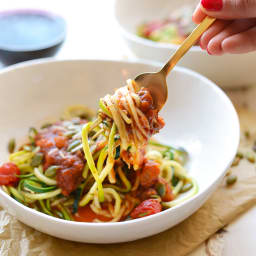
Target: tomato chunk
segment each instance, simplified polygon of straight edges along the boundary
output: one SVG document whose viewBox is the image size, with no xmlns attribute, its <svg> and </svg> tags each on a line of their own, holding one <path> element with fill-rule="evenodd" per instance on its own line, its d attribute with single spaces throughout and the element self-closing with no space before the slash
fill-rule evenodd
<svg viewBox="0 0 256 256">
<path fill-rule="evenodd" d="M 159 130 L 160 129 L 162 129 L 165 125 L 164 119 L 162 117 L 158 116 L 157 121 Z"/>
<path fill-rule="evenodd" d="M 43 164 L 44 170 L 53 165 L 58 166 L 56 179 L 58 187 L 62 189 L 62 194 L 67 196 L 76 189 L 83 179 L 82 174 L 84 166 L 84 155 L 79 151 L 75 154 L 67 151 L 68 143 L 68 139 L 63 135 L 63 131 L 59 128 L 55 128 L 53 126 L 38 133 L 35 139 L 36 145 L 40 147 L 40 152 L 44 154 L 44 162 Z M 58 127 L 59 126 L 63 126 L 62 122 L 56 123 Z"/>
<path fill-rule="evenodd" d="M 147 112 L 148 110 L 152 108 L 153 102 L 152 96 L 150 94 L 149 90 L 145 88 L 141 89 L 138 93 L 138 96 L 139 94 L 141 105 L 140 103 L 140 108 L 143 112 Z"/>
<path fill-rule="evenodd" d="M 66 146 L 67 144 L 67 138 L 63 136 L 58 136 L 54 138 L 55 143 L 57 148 L 61 149 L 62 148 Z"/>
<path fill-rule="evenodd" d="M 159 29 L 165 25 L 165 22 L 161 21 L 154 21 L 152 22 L 151 22 L 146 25 L 145 26 L 143 29 L 143 34 L 145 37 L 149 37 L 154 31 Z"/>
<path fill-rule="evenodd" d="M 172 189 L 170 185 L 167 181 L 160 177 L 159 178 L 158 183 L 163 184 L 165 187 L 164 186 L 165 190 L 164 188 L 165 193 L 161 196 L 162 201 L 166 202 L 171 201 L 173 200 L 175 196 L 174 195 L 172 191 Z"/>
<path fill-rule="evenodd" d="M 159 201 L 155 199 L 149 199 L 144 201 L 140 204 L 132 211 L 131 216 L 134 219 L 143 217 L 155 214 L 161 212 L 162 208 L 162 207 Z"/>
<path fill-rule="evenodd" d="M 157 195 L 157 191 L 153 188 L 148 188 L 139 195 L 140 199 L 142 199 L 142 201 L 143 201 L 147 199 L 151 198 L 151 196 L 153 196 Z"/>
<path fill-rule="evenodd" d="M 41 138 L 37 140 L 36 141 L 36 145 L 43 148 L 50 148 L 55 144 L 52 142 L 53 141 L 47 138 Z"/>
<path fill-rule="evenodd" d="M 9 162 L 4 164 L 0 167 L 0 185 L 16 185 L 19 180 L 19 178 L 15 175 L 19 175 L 20 173 L 20 171 L 18 167 L 13 163 Z"/>
<path fill-rule="evenodd" d="M 159 163 L 155 162 L 151 160 L 147 160 L 144 165 L 140 176 L 140 184 L 144 187 L 150 187 L 154 185 L 157 182 L 159 174 L 160 174 L 160 167 Z"/>
</svg>

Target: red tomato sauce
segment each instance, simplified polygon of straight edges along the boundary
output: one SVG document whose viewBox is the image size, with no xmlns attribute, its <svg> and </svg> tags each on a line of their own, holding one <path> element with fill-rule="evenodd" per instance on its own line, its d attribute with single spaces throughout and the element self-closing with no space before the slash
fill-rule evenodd
<svg viewBox="0 0 256 256">
<path fill-rule="evenodd" d="M 50 166 L 54 165 L 58 166 L 57 173 L 57 182 L 58 186 L 62 189 L 62 194 L 66 196 L 76 189 L 82 180 L 82 173 L 84 166 L 84 162 L 85 162 L 83 154 L 79 150 L 75 155 L 67 151 L 67 147 L 72 141 L 63 136 L 63 130 L 51 127 L 37 134 L 36 139 L 36 145 L 39 146 L 41 151 L 44 155 L 44 171 Z M 62 126 L 61 122 L 56 125 Z"/>
<path fill-rule="evenodd" d="M 158 112 L 155 110 L 154 105 L 153 99 L 148 89 L 144 88 L 143 88 L 138 92 L 138 96 L 139 94 L 141 104 L 140 105 L 140 110 L 144 113 L 147 118 L 149 122 L 150 129 L 148 132 L 151 137 L 154 134 L 159 132 L 159 130 L 163 128 L 165 124 L 162 118 L 158 116 Z M 140 121 L 142 121 L 141 123 L 143 124 L 143 120 Z"/>
<path fill-rule="evenodd" d="M 89 205 L 87 205 L 87 206 L 79 208 L 77 213 L 73 215 L 73 217 L 75 221 L 84 222 L 93 222 L 95 218 L 106 222 L 111 220 L 112 219 L 101 215 L 99 215 L 92 211 Z"/>
</svg>

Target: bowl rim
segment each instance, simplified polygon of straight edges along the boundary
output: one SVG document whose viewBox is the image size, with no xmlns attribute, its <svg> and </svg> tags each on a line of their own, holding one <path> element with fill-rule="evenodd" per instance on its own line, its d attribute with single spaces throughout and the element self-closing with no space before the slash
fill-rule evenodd
<svg viewBox="0 0 256 256">
<path fill-rule="evenodd" d="M 42 217 L 44 220 L 58 224 L 64 224 L 72 226 L 105 228 L 110 227 L 126 226 L 128 225 L 132 226 L 141 223 L 156 220 L 162 216 L 170 214 L 173 211 L 179 208 L 184 207 L 192 201 L 198 199 L 205 194 L 209 190 L 213 187 L 216 182 L 223 177 L 226 171 L 231 164 L 236 154 L 239 145 L 240 137 L 240 128 L 238 116 L 236 111 L 231 101 L 221 88 L 219 87 L 213 82 L 207 78 L 200 74 L 192 70 L 182 67 L 175 67 L 174 71 L 175 70 L 181 73 L 184 73 L 197 78 L 202 81 L 206 85 L 210 87 L 221 97 L 225 100 L 230 109 L 230 115 L 232 115 L 234 120 L 234 126 L 236 138 L 234 138 L 235 142 L 234 143 L 235 146 L 230 151 L 230 159 L 215 178 L 209 186 L 203 189 L 199 189 L 198 193 L 192 197 L 178 205 L 160 212 L 156 214 L 132 220 L 120 222 L 93 223 L 87 222 L 83 222 L 71 221 L 65 220 L 50 216 L 46 214 L 40 212 L 28 207 L 17 201 L 11 197 L 7 194 L 0 187 L 0 196 L 4 197 L 7 200 L 9 200 L 18 207 L 23 209 L 26 213 L 27 210 L 29 213 L 38 217 Z M 65 59 L 43 58 L 41 59 L 31 60 L 16 64 L 5 68 L 0 71 L 0 75 L 19 69 L 28 68 L 35 66 L 45 65 L 49 64 L 77 62 L 92 62 L 120 64 L 132 64 L 146 65 L 154 67 L 159 67 L 159 65 L 154 62 L 142 60 L 138 61 L 122 60 L 94 59 Z"/>
<path fill-rule="evenodd" d="M 119 0 L 115 0 L 114 9 L 114 19 L 119 30 L 122 35 L 132 41 L 136 43 L 137 43 L 148 46 L 149 47 L 171 50 L 175 50 L 176 51 L 179 47 L 181 45 L 171 44 L 173 43 L 156 42 L 139 36 L 134 33 L 131 32 L 124 28 L 121 23 L 118 17 L 117 6 L 119 4 Z M 195 45 L 191 47 L 190 51 L 204 53 L 200 46 Z"/>
<path fill-rule="evenodd" d="M 8 9 L 0 11 L 0 18 L 11 15 L 20 14 L 25 14 L 41 16 L 52 19 L 53 20 L 61 25 L 61 30 L 58 34 L 58 35 L 53 38 L 52 38 L 47 42 L 34 47 L 25 47 L 21 48 L 11 47 L 3 44 L 1 45 L 0 43 L 0 50 L 12 53 L 27 53 L 40 51 L 49 49 L 50 48 L 57 46 L 62 43 L 65 39 L 67 32 L 67 24 L 64 18 L 60 15 L 54 12 L 43 9 L 31 8 L 19 8 L 15 9 Z"/>
</svg>

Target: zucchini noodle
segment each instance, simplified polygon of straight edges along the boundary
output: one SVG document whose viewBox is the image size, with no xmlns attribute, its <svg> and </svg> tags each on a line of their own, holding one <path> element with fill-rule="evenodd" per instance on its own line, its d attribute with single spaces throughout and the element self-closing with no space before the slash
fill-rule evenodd
<svg viewBox="0 0 256 256">
<path fill-rule="evenodd" d="M 103 168 L 103 166 L 107 156 L 108 156 L 108 152 L 106 148 L 105 146 L 103 149 L 102 149 L 97 162 L 97 169 L 100 174 Z"/>
<path fill-rule="evenodd" d="M 100 109 L 109 117 L 112 118 L 112 116 L 110 112 L 105 105 L 102 99 L 100 99 L 99 104 Z"/>
<path fill-rule="evenodd" d="M 108 147 L 108 155 L 107 162 L 105 167 L 100 174 L 99 178 L 99 182 L 101 182 L 102 183 L 106 177 L 111 171 L 114 165 L 114 136 L 116 131 L 116 127 L 114 123 L 113 126 L 112 126 L 109 138 Z M 89 191 L 87 195 L 84 196 L 84 197 L 79 204 L 81 205 L 79 206 L 85 206 L 91 199 L 92 201 L 93 196 L 92 196 L 95 192 L 97 188 L 97 184 L 96 181 Z M 104 198 L 104 191 L 103 193 L 103 200 Z"/>
<path fill-rule="evenodd" d="M 33 157 L 35 153 L 33 152 L 28 152 L 23 150 L 14 153 L 9 156 L 9 161 L 15 163 L 20 169 L 21 170 L 28 172 L 30 172 L 34 169 L 31 166 L 31 162 Z"/>
<path fill-rule="evenodd" d="M 2 185 L 2 188 L 5 193 L 9 195 L 10 195 L 10 193 L 8 187 L 7 187 L 4 185 Z"/>
<path fill-rule="evenodd" d="M 97 184 L 95 182 L 92 187 L 91 187 L 89 191 L 79 203 L 80 206 L 84 206 L 91 200 L 92 200 L 94 192 L 95 192 L 97 188 Z M 109 160 L 109 158 L 107 159 L 107 163 L 106 165 L 102 171 L 99 177 L 100 181 L 103 182 L 103 181 L 109 173 L 113 167 L 114 163 Z"/>
<path fill-rule="evenodd" d="M 123 193 L 131 191 L 131 184 L 127 178 L 122 170 L 123 169 L 119 166 L 117 169 L 117 172 L 120 178 L 123 183 L 123 184 L 125 187 L 126 188 L 122 188 L 115 185 L 109 184 L 110 185 L 105 185 L 105 187 L 112 188 L 116 190 L 116 191 L 125 192 Z"/>
<path fill-rule="evenodd" d="M 22 195 L 26 198 L 34 200 L 41 200 L 51 198 L 60 194 L 61 193 L 61 189 L 57 189 L 55 190 L 50 192 L 34 194 L 26 192 L 22 192 Z"/>
<path fill-rule="evenodd" d="M 49 178 L 42 173 L 39 169 L 40 168 L 35 168 L 34 171 L 35 176 L 41 181 L 48 185 L 56 185 L 57 183 L 57 181 L 53 179 Z"/>
<path fill-rule="evenodd" d="M 90 170 L 95 179 L 97 183 L 98 189 L 99 198 L 102 203 L 104 200 L 104 196 L 102 184 L 99 178 L 97 169 L 96 169 L 95 165 L 90 149 L 88 141 L 88 132 L 90 128 L 92 123 L 90 122 L 86 124 L 82 130 L 82 140 L 84 153 Z"/>
<path fill-rule="evenodd" d="M 106 194 L 106 200 L 110 202 L 111 202 L 113 198 L 115 202 L 114 205 L 113 217 L 112 215 L 113 219 L 114 218 L 119 215 L 121 204 L 121 200 L 120 196 L 114 189 L 110 188 L 105 188 L 103 189 L 105 196 Z M 95 196 L 93 201 L 91 205 L 91 208 L 98 214 L 100 214 L 102 210 L 97 198 L 97 196 Z M 105 213 L 105 216 L 110 217 L 110 215 L 106 215 Z"/>
<path fill-rule="evenodd" d="M 119 166 L 117 170 L 118 173 L 120 178 L 125 186 L 127 191 L 130 191 L 131 189 L 131 184 L 127 178 L 122 170 L 123 169 Z"/>
<path fill-rule="evenodd" d="M 132 164 L 135 170 L 139 169 L 141 164 L 138 152 L 144 148 L 147 143 L 149 136 L 150 136 L 149 131 L 150 127 L 149 122 L 147 118 L 143 112 L 139 109 L 140 103 L 139 96 L 135 92 L 135 83 L 131 80 L 127 80 L 128 85 L 117 90 L 113 96 L 107 95 L 102 99 L 100 101 L 100 106 L 104 115 L 108 109 L 107 117 L 111 116 L 113 120 L 117 127 L 120 136 L 121 142 L 121 155 L 125 154 L 130 147 L 129 153 L 130 155 L 128 159 L 123 159 L 128 165 Z M 128 132 L 131 128 L 132 133 Z"/>
</svg>

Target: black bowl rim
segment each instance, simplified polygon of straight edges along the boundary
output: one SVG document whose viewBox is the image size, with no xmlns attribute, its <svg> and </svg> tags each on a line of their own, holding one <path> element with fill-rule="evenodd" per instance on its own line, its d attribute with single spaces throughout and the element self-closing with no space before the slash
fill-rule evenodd
<svg viewBox="0 0 256 256">
<path fill-rule="evenodd" d="M 58 14 L 54 13 L 54 12 L 42 9 L 24 8 L 20 9 L 15 9 L 5 10 L 0 12 L 0 17 L 16 14 L 30 14 L 39 15 L 51 18 L 60 23 L 62 27 L 62 31 L 59 34 L 59 35 L 54 38 L 53 38 L 46 43 L 40 45 L 40 46 L 32 48 L 32 47 L 25 48 L 21 48 L 9 47 L 5 45 L 0 45 L 0 50 L 3 51 L 11 52 L 15 53 L 22 53 L 39 51 L 51 48 L 60 44 L 65 40 L 67 31 L 67 26 L 66 22 L 64 18 Z"/>
</svg>

